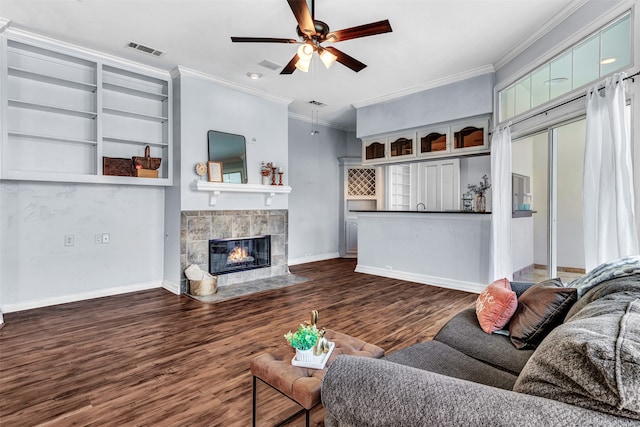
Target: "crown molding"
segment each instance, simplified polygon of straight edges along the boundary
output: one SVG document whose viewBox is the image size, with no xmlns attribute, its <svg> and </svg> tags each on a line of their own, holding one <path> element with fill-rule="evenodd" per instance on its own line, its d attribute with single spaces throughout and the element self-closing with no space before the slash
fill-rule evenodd
<svg viewBox="0 0 640 427">
<path fill-rule="evenodd" d="M 475 77 L 486 74 L 495 72 L 493 65 L 486 65 L 480 67 L 444 77 L 439 79 L 426 82 L 418 85 L 385 95 L 380 96 L 363 100 L 352 104 L 353 107 L 360 108 L 371 105 L 390 101 L 420 92 L 449 84 Z"/>
<path fill-rule="evenodd" d="M 335 123 L 324 120 L 313 119 L 309 116 L 298 113 L 292 112 L 287 113 L 290 118 L 309 123 L 315 123 L 327 127 L 343 131 L 352 131 L 354 130 L 344 126 L 338 125 Z"/>
<path fill-rule="evenodd" d="M 522 53 L 543 37 L 589 1 L 590 0 L 573 0 L 564 7 L 548 21 L 532 34 L 524 40 L 494 64 L 494 68 L 497 70 L 501 68 L 516 57 Z"/>
<path fill-rule="evenodd" d="M 289 105 L 293 100 L 290 98 L 276 95 L 238 84 L 206 73 L 191 69 L 178 65 L 170 73 L 173 78 L 190 76 L 215 82 L 219 84 L 245 93 L 263 98 L 272 101 Z"/>
<path fill-rule="evenodd" d="M 6 30 L 10 25 L 11 24 L 11 20 L 0 17 L 0 34 Z"/>
</svg>

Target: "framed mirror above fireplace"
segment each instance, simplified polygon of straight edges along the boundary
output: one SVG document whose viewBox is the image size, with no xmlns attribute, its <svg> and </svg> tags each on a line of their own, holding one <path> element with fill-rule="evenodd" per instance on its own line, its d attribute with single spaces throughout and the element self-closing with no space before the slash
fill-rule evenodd
<svg viewBox="0 0 640 427">
<path fill-rule="evenodd" d="M 221 162 L 222 166 L 222 174 L 223 182 L 228 183 L 244 184 L 247 183 L 246 148 L 245 136 L 227 133 L 213 130 L 209 130 L 207 134 L 209 161 L 217 162 Z"/>
</svg>

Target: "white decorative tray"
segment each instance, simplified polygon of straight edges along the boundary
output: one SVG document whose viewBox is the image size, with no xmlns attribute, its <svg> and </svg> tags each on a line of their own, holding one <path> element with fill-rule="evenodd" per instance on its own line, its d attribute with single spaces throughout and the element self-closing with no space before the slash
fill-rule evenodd
<svg viewBox="0 0 640 427">
<path fill-rule="evenodd" d="M 323 369 L 325 366 L 335 347 L 335 342 L 329 342 L 329 351 L 319 356 L 314 356 L 314 361 L 304 362 L 296 360 L 295 355 L 292 360 L 292 365 L 295 366 L 310 368 L 315 369 Z"/>
</svg>

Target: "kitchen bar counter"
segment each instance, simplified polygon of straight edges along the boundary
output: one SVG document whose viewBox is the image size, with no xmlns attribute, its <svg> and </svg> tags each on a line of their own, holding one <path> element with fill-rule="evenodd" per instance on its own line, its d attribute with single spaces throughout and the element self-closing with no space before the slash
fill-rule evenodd
<svg viewBox="0 0 640 427">
<path fill-rule="evenodd" d="M 483 213 L 456 211 L 448 212 L 410 211 L 355 211 L 358 219 L 358 260 L 356 271 L 359 272 L 478 293 L 482 291 L 489 282 L 491 213 Z"/>
<path fill-rule="evenodd" d="M 350 212 L 361 213 L 391 213 L 395 214 L 400 213 L 435 214 L 462 214 L 485 215 L 490 215 L 492 212 L 483 212 L 467 211 L 457 210 L 439 211 L 417 210 L 353 210 Z"/>
</svg>

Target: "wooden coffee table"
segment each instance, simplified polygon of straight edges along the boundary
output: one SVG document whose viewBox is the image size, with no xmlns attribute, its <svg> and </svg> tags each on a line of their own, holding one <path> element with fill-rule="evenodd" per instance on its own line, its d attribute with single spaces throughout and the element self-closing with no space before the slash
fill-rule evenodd
<svg viewBox="0 0 640 427">
<path fill-rule="evenodd" d="M 379 358 L 384 356 L 384 349 L 348 335 L 330 330 L 326 330 L 325 339 L 335 343 L 335 347 L 329 359 L 325 368 L 320 370 L 308 368 L 293 366 L 291 362 L 295 352 L 291 347 L 284 347 L 273 352 L 261 354 L 252 359 L 250 365 L 253 378 L 253 395 L 252 399 L 253 411 L 253 426 L 255 427 L 257 406 L 256 397 L 256 385 L 258 379 L 300 405 L 302 409 L 281 422 L 278 426 L 288 423 L 303 413 L 306 413 L 306 426 L 308 427 L 310 422 L 310 410 L 322 402 L 320 396 L 322 380 L 329 366 L 336 357 L 342 354 Z"/>
</svg>

